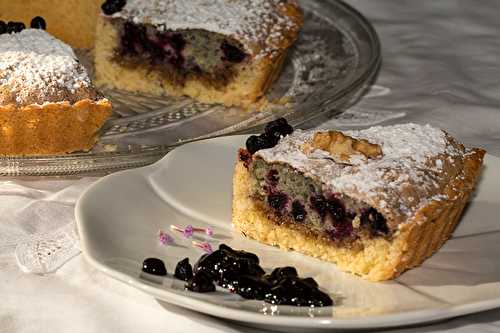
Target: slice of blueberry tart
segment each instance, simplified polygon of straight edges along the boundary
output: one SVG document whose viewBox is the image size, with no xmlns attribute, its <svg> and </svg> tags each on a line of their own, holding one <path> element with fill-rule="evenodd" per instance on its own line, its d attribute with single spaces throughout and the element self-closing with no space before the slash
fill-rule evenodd
<svg viewBox="0 0 500 333">
<path fill-rule="evenodd" d="M 111 103 L 99 94 L 90 80 L 84 67 L 80 64 L 72 48 L 41 29 L 25 29 L 24 23 L 0 21 L 0 155 L 7 156 L 51 155 L 90 150 L 95 143 L 98 131 L 111 113 Z M 44 28 L 46 24 L 42 17 L 38 17 L 31 22 L 34 27 Z"/>
<path fill-rule="evenodd" d="M 246 149 L 240 150 L 233 180 L 233 212 L 232 219 L 234 226 L 246 236 L 267 244 L 278 246 L 285 250 L 294 250 L 327 261 L 335 262 L 339 268 L 372 281 L 393 279 L 406 270 L 419 265 L 441 247 L 451 235 L 472 192 L 480 173 L 485 150 L 466 148 L 444 131 L 427 125 L 406 124 L 349 131 L 295 131 L 282 119 L 269 124 L 262 135 L 249 137 Z"/>
<path fill-rule="evenodd" d="M 131 0 L 108 0 L 102 6 L 102 14 L 98 19 L 95 53 L 96 81 L 98 85 L 154 95 L 188 96 L 205 103 L 219 103 L 228 106 L 251 107 L 260 99 L 279 75 L 287 52 L 296 39 L 303 22 L 302 12 L 295 0 L 161 0 L 153 1 Z"/>
</svg>

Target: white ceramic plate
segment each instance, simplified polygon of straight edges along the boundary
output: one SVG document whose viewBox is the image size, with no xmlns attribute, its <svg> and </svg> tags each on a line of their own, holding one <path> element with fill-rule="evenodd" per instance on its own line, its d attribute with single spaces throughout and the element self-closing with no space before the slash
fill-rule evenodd
<svg viewBox="0 0 500 333">
<path fill-rule="evenodd" d="M 77 205 L 76 214 L 84 254 L 90 263 L 107 274 L 145 292 L 158 299 L 207 314 L 256 326 L 285 331 L 309 329 L 352 329 L 390 327 L 430 322 L 500 307 L 500 228 L 498 210 L 500 206 L 500 158 L 486 156 L 486 166 L 475 196 L 453 236 L 440 251 L 418 268 L 407 272 L 396 280 L 382 283 L 372 283 L 338 271 L 334 265 L 295 253 L 289 253 L 246 239 L 233 230 L 231 224 L 231 179 L 237 149 L 243 145 L 245 137 L 234 136 L 187 144 L 171 152 L 161 161 L 148 167 L 116 173 L 99 181 L 82 196 Z M 142 279 L 140 275 L 142 260 L 148 257 L 158 257 L 164 260 L 170 274 L 180 259 L 189 257 L 192 263 L 202 254 L 181 237 L 176 237 L 176 246 L 163 247 L 157 240 L 158 229 L 169 230 L 169 224 L 209 226 L 215 230 L 213 245 L 223 242 L 235 248 L 258 253 L 265 269 L 286 265 L 296 266 L 301 276 L 313 276 L 323 289 L 331 294 L 337 306 L 314 310 L 284 306 L 274 307 L 258 301 L 249 301 L 221 290 L 215 293 L 199 294 L 184 291 L 182 282 L 167 277 L 159 284 Z"/>
</svg>

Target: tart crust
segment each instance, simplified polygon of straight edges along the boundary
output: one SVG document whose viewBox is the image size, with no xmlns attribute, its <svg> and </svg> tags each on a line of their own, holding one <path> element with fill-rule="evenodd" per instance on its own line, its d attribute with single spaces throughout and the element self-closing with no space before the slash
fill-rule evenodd
<svg viewBox="0 0 500 333">
<path fill-rule="evenodd" d="M 341 270 L 353 273 L 371 281 L 381 281 L 395 278 L 408 269 L 418 266 L 440 248 L 451 235 L 472 192 L 480 172 L 485 150 L 475 149 L 465 155 L 461 172 L 442 189 L 448 200 L 432 200 L 420 208 L 406 221 L 398 226 L 397 230 L 390 239 L 382 237 L 361 238 L 356 246 L 343 246 L 312 234 L 308 234 L 295 229 L 289 224 L 280 224 L 255 201 L 250 197 L 251 189 L 251 176 L 243 162 L 237 162 L 233 179 L 233 198 L 232 221 L 236 229 L 246 236 L 266 244 L 279 247 L 284 250 L 292 250 L 327 261 L 334 262 Z"/>
<path fill-rule="evenodd" d="M 76 48 L 90 49 L 94 47 L 95 33 L 96 22 L 100 7 L 104 0 L 24 0 L 20 1 L 4 0 L 0 0 L 0 20 L 6 21 L 22 21 L 28 28 L 33 17 L 37 16 L 41 16 L 47 21 L 47 31 L 58 38 Z"/>
<path fill-rule="evenodd" d="M 16 106 L 12 104 L 0 106 L 0 156 L 18 156 L 51 155 L 90 150 L 96 142 L 98 131 L 112 112 L 111 104 L 106 98 L 95 101 L 84 99 L 72 104 L 67 102 L 36 104 L 24 106 Z"/>
</svg>

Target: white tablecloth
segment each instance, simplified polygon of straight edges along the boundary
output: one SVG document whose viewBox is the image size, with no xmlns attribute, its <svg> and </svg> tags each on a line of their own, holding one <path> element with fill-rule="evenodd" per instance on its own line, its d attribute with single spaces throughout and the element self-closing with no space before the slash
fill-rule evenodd
<svg viewBox="0 0 500 333">
<path fill-rule="evenodd" d="M 438 1 L 384 0 L 352 0 L 348 2 L 367 16 L 375 26 L 382 40 L 384 62 L 380 75 L 371 93 L 339 119 L 330 121 L 330 125 L 348 127 L 354 124 L 368 125 L 386 119 L 385 124 L 410 121 L 432 124 L 446 129 L 466 143 L 486 148 L 491 154 L 500 156 L 500 75 L 500 1 L 442 0 Z M 29 240 L 31 236 L 48 232 L 57 225 L 74 223 L 73 208 L 79 194 L 96 179 L 87 178 L 78 180 L 24 181 L 0 181 L 0 221 L 3 232 L 0 237 L 0 332 L 124 332 L 147 331 L 180 332 L 197 331 L 205 333 L 220 332 L 258 332 L 167 305 L 163 305 L 134 289 L 110 279 L 86 264 L 81 256 L 75 257 L 55 273 L 43 276 L 22 273 L 17 264 L 13 252 L 18 244 Z M 500 332 L 500 309 L 454 320 L 431 326 L 401 329 L 394 332 Z"/>
</svg>

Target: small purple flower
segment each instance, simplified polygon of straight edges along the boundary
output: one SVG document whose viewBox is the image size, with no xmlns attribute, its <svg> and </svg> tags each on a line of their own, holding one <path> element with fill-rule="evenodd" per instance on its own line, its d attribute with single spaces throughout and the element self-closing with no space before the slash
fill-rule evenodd
<svg viewBox="0 0 500 333">
<path fill-rule="evenodd" d="M 166 246 L 170 245 L 174 243 L 174 239 L 168 234 L 165 232 L 161 230 L 159 230 L 159 240 L 161 244 Z"/>
<path fill-rule="evenodd" d="M 205 228 L 201 228 L 193 227 L 192 225 L 188 225 L 184 228 L 180 227 L 176 225 L 170 225 L 171 229 L 182 233 L 185 238 L 192 238 L 195 232 L 203 232 L 208 236 L 213 236 L 214 232 L 212 231 L 214 230 L 209 227 Z"/>
<path fill-rule="evenodd" d="M 176 225 L 171 225 L 170 228 L 175 231 L 181 232 L 185 238 L 190 238 L 193 236 L 194 230 L 193 232 L 193 227 L 190 225 L 189 225 L 184 228 L 180 227 Z"/>
<path fill-rule="evenodd" d="M 207 242 L 200 242 L 194 241 L 192 242 L 193 246 L 194 246 L 199 248 L 205 252 L 209 254 L 213 252 L 212 246 Z"/>
<path fill-rule="evenodd" d="M 193 237 L 194 229 L 192 225 L 187 225 L 184 230 L 183 235 L 184 233 L 184 237 L 189 238 Z"/>
<path fill-rule="evenodd" d="M 208 236 L 213 236 L 214 233 L 212 228 L 208 227 L 206 228 L 205 229 L 205 234 Z"/>
</svg>

